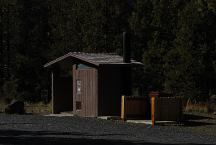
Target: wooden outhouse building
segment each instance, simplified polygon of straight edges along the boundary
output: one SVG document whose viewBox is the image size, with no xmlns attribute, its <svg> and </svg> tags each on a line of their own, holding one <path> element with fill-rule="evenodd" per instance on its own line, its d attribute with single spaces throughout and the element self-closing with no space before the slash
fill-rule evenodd
<svg viewBox="0 0 216 145">
<path fill-rule="evenodd" d="M 93 53 L 87 53 L 71 52 L 54 60 L 44 65 L 45 68 L 50 68 L 51 72 L 52 92 L 52 113 L 58 113 L 66 111 L 71 111 L 75 115 L 87 117 L 107 116 L 120 115 L 121 103 L 121 95 L 131 95 L 131 67 L 134 65 L 140 65 L 141 63 L 134 61 L 125 62 L 123 57 L 115 54 Z M 62 72 L 67 72 L 63 76 Z"/>
</svg>

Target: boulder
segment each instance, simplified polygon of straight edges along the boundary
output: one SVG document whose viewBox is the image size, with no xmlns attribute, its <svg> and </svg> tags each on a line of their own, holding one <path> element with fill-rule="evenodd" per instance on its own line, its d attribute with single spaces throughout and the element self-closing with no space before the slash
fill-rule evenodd
<svg viewBox="0 0 216 145">
<path fill-rule="evenodd" d="M 17 100 L 12 100 L 10 104 L 7 105 L 5 109 L 5 113 L 12 114 L 24 114 L 25 113 L 24 108 L 24 102 Z"/>
<path fill-rule="evenodd" d="M 211 97 L 210 95 L 209 102 L 209 103 L 214 104 L 216 104 L 216 95 L 212 95 Z"/>
</svg>

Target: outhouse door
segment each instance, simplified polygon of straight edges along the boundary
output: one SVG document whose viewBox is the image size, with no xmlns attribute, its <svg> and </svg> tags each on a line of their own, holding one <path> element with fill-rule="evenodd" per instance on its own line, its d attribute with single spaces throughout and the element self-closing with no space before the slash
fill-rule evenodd
<svg viewBox="0 0 216 145">
<path fill-rule="evenodd" d="M 74 99 L 73 103 L 74 109 L 74 114 L 79 116 L 88 117 L 96 117 L 97 115 L 97 92 L 97 70 L 93 68 L 80 69 L 76 67 L 75 69 L 74 67 L 73 77 L 73 81 L 74 85 L 73 90 L 74 88 Z"/>
</svg>

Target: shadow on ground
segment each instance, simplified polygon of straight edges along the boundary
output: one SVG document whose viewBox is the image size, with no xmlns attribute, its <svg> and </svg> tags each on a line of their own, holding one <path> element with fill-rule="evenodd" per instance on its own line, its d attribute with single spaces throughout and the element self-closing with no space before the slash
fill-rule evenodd
<svg viewBox="0 0 216 145">
<path fill-rule="evenodd" d="M 213 119 L 213 118 L 199 115 L 189 114 L 184 114 L 183 118 L 184 116 L 184 120 L 200 120 L 209 119 Z"/>
<path fill-rule="evenodd" d="M 193 121 L 184 121 L 183 124 L 183 126 L 187 127 L 191 127 L 202 126 L 212 125 L 216 125 L 216 124 L 212 123 L 205 122 Z"/>
<path fill-rule="evenodd" d="M 30 131 L 10 130 L 0 130 L 0 144 L 9 145 L 13 144 L 14 145 L 21 145 L 25 144 L 36 145 L 49 145 L 47 144 L 56 145 L 68 145 L 72 144 L 81 145 L 91 145 L 93 144 L 98 145 L 111 145 L 109 144 L 116 145 L 163 145 L 165 144 L 159 143 L 147 142 L 143 140 L 139 141 L 128 141 L 122 140 L 102 139 L 91 139 L 87 137 L 93 135 L 89 135 L 75 132 L 57 132 L 37 131 Z M 116 134 L 103 134 L 101 135 L 97 135 L 97 137 L 100 136 L 105 136 L 114 135 Z M 169 145 L 190 145 L 188 144 L 174 144 L 170 143 Z M 192 144 L 195 145 L 200 145 L 198 144 Z M 65 136 L 65 135 L 69 135 L 70 136 Z"/>
<path fill-rule="evenodd" d="M 182 121 L 184 122 L 180 122 L 166 123 L 159 123 L 156 125 L 161 126 L 175 126 L 190 127 L 194 127 L 203 126 L 212 125 L 216 125 L 215 123 L 202 122 L 196 121 Z"/>
<path fill-rule="evenodd" d="M 211 123 L 207 120 L 211 120 L 215 118 L 213 118 L 204 116 L 191 114 L 184 114 L 183 119 L 184 121 L 182 123 L 183 126 L 188 127 L 204 126 L 211 125 L 216 125 L 215 123 Z"/>
</svg>

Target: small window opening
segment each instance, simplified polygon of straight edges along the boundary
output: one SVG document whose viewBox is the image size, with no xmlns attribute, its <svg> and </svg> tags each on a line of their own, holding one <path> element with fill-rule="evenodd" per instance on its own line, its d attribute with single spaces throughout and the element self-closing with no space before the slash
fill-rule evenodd
<svg viewBox="0 0 216 145">
<path fill-rule="evenodd" d="M 76 66 L 78 70 L 87 69 L 91 69 L 91 67 L 84 64 L 77 64 Z"/>
</svg>

